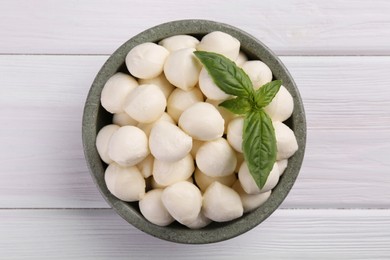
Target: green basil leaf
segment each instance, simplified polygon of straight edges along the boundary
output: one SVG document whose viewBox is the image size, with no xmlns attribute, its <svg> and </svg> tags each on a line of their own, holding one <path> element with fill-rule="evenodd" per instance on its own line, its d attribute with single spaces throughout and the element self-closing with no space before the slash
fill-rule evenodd
<svg viewBox="0 0 390 260">
<path fill-rule="evenodd" d="M 223 91 L 228 94 L 243 97 L 253 95 L 254 91 L 251 81 L 246 73 L 240 68 L 232 61 L 222 55 L 215 53 L 211 52 L 199 51 L 195 51 L 194 53 L 204 66 L 213 80 L 216 85 Z"/>
<path fill-rule="evenodd" d="M 260 189 L 264 186 L 276 160 L 276 155 L 277 151 L 275 134 L 271 119 L 269 117 L 263 110 L 250 111 L 245 117 L 243 131 L 243 143 L 242 145 L 245 159 L 247 163 L 250 172 L 257 185 Z"/>
<path fill-rule="evenodd" d="M 250 111 L 251 109 L 251 105 L 247 98 L 241 97 L 237 97 L 237 98 L 226 100 L 219 104 L 219 106 L 221 106 L 227 109 L 236 114 L 242 115 Z"/>
<path fill-rule="evenodd" d="M 275 96 L 279 90 L 282 84 L 282 80 L 276 80 L 268 83 L 264 85 L 257 90 L 255 94 L 255 98 L 257 105 L 261 108 L 267 106 L 272 100 Z"/>
</svg>

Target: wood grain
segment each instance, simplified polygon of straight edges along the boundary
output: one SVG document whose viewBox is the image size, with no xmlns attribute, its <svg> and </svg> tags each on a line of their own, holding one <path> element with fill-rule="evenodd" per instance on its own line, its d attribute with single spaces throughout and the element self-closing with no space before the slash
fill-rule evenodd
<svg viewBox="0 0 390 260">
<path fill-rule="evenodd" d="M 113 2 L 105 0 L 64 1 L 38 0 L 33 2 L 26 0 L 9 1 L 0 1 L 0 53 L 80 54 L 110 54 L 120 45 L 134 35 L 146 29 L 164 22 L 182 19 L 205 19 L 223 22 L 241 28 L 264 42 L 279 55 L 390 55 L 390 1 L 384 0 L 366 1 L 362 0 L 344 1 L 331 0 L 327 1 L 285 0 L 276 2 L 271 0 L 238 2 L 234 0 L 227 0 L 223 2 L 202 0 L 170 1 L 135 1 L 117 0 Z"/>
<path fill-rule="evenodd" d="M 187 245 L 177 244 L 157 239 L 134 228 L 112 211 L 108 210 L 0 210 L 0 250 L 2 259 L 167 259 L 236 259 L 243 256 L 247 259 L 313 259 L 314 255 L 316 259 L 390 259 L 390 253 L 388 245 L 390 239 L 390 210 L 278 210 L 259 226 L 240 236 L 220 243 L 204 245 Z"/>
<path fill-rule="evenodd" d="M 298 83 L 305 105 L 308 122 L 308 137 L 307 150 L 301 173 L 292 191 L 283 205 L 284 208 L 390 208 L 390 164 L 388 158 L 390 147 L 390 83 L 387 71 L 390 66 L 390 57 L 281 57 Z M 94 76 L 106 59 L 106 56 L 26 56 L 2 55 L 0 61 L 0 119 L 3 124 L 0 130 L 0 160 L 2 167 L 0 174 L 0 208 L 104 208 L 108 207 L 91 180 L 83 156 L 81 141 L 81 121 L 83 104 Z"/>
</svg>

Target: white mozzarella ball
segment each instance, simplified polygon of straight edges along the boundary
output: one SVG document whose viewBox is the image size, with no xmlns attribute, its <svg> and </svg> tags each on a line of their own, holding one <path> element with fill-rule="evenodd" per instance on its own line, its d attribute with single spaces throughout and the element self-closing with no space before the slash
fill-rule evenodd
<svg viewBox="0 0 390 260">
<path fill-rule="evenodd" d="M 257 185 L 249 171 L 248 167 L 246 162 L 244 161 L 241 166 L 239 170 L 238 177 L 241 185 L 245 192 L 249 194 L 257 194 L 266 192 L 274 188 L 277 184 L 279 180 L 279 169 L 277 163 L 274 164 L 272 169 L 268 177 L 264 186 L 260 189 Z"/>
<path fill-rule="evenodd" d="M 136 126 L 138 123 L 135 119 L 131 118 L 126 112 L 123 112 L 119 113 L 115 113 L 113 116 L 113 123 L 117 125 L 122 126 L 129 125 Z"/>
<path fill-rule="evenodd" d="M 196 219 L 192 222 L 188 224 L 185 225 L 191 229 L 199 229 L 204 227 L 211 223 L 212 221 L 204 215 L 202 211 L 201 211 Z"/>
<path fill-rule="evenodd" d="M 197 50 L 204 51 L 213 52 L 221 54 L 232 60 L 236 60 L 238 56 L 240 48 L 240 43 L 237 39 L 226 33 L 219 31 L 215 31 L 206 35 L 202 38 L 200 42 L 197 46 Z"/>
<path fill-rule="evenodd" d="M 175 125 L 171 123 L 162 121 L 155 124 L 150 133 L 149 140 L 149 147 L 151 152 L 155 158 L 161 161 L 170 162 L 174 162 L 180 160 L 186 156 L 191 151 L 192 145 L 192 138 Z"/>
<path fill-rule="evenodd" d="M 112 136 L 109 143 L 108 150 L 108 154 L 111 159 L 119 164 L 123 166 L 131 166 L 135 165 L 143 160 L 149 154 L 148 141 L 147 137 L 142 130 L 134 126 L 123 126 L 118 129 Z"/>
<path fill-rule="evenodd" d="M 277 163 L 279 168 L 279 172 L 280 176 L 283 174 L 286 169 L 288 165 L 288 160 L 286 159 L 282 159 L 284 160 L 280 160 L 275 163 Z"/>
<path fill-rule="evenodd" d="M 241 67 L 247 60 L 248 62 L 248 59 L 245 53 L 244 53 L 240 51 L 236 60 L 235 61 L 236 65 L 239 67 Z"/>
<path fill-rule="evenodd" d="M 194 138 L 199 140 L 206 141 L 213 140 L 222 136 L 224 131 L 224 120 L 218 111 L 213 105 L 203 102 L 198 102 L 193 105 L 185 110 L 181 115 L 178 122 L 180 127 L 188 134 Z"/>
<path fill-rule="evenodd" d="M 114 133 L 119 129 L 118 125 L 111 124 L 105 126 L 101 129 L 97 135 L 96 140 L 96 146 L 98 153 L 100 157 L 104 162 L 108 164 L 112 162 L 113 160 L 109 157 L 108 150 L 110 140 L 113 134 Z"/>
<path fill-rule="evenodd" d="M 180 223 L 184 225 L 193 223 L 197 218 L 201 210 L 202 202 L 202 196 L 200 191 L 195 185 L 190 183 L 186 181 L 182 181 L 171 185 L 164 189 L 162 196 L 162 201 L 165 207 L 171 215 L 176 220 Z"/>
<path fill-rule="evenodd" d="M 145 194 L 145 186 L 146 188 L 145 180 L 140 172 L 136 166 L 128 167 L 123 167 L 115 163 L 111 163 L 107 168 L 105 172 L 105 181 L 108 189 L 113 195 L 121 200 L 129 202 L 141 200 Z"/>
<path fill-rule="evenodd" d="M 151 176 L 153 171 L 153 168 L 154 158 L 150 153 L 146 158 L 139 163 L 138 162 L 137 166 L 144 178 L 147 178 Z"/>
<path fill-rule="evenodd" d="M 224 126 L 224 133 L 227 133 L 227 128 L 230 121 L 239 116 L 231 112 L 227 109 L 218 105 L 223 101 L 212 100 L 207 98 L 205 102 L 213 105 L 219 112 L 223 118 L 225 123 Z"/>
<path fill-rule="evenodd" d="M 168 99 L 167 106 L 167 113 L 177 122 L 183 112 L 184 111 L 189 107 L 198 102 L 203 102 L 203 95 L 199 88 L 194 88 L 188 91 L 185 91 L 179 88 L 176 88 L 171 94 Z"/>
<path fill-rule="evenodd" d="M 242 148 L 243 134 L 243 130 L 244 118 L 242 117 L 236 117 L 235 119 L 231 120 L 228 126 L 227 131 L 227 139 L 229 143 L 236 151 L 241 153 L 243 152 Z"/>
<path fill-rule="evenodd" d="M 151 123 L 140 123 L 136 126 L 139 128 L 144 131 L 144 133 L 148 136 L 149 136 L 152 129 L 155 125 L 156 124 L 160 122 L 166 122 L 170 123 L 174 125 L 176 124 L 174 120 L 172 118 L 168 113 L 164 112 L 161 116 L 160 118 L 155 121 Z"/>
<path fill-rule="evenodd" d="M 196 156 L 196 154 L 198 150 L 203 144 L 204 142 L 199 140 L 193 139 L 192 148 L 190 152 L 193 158 L 197 157 Z"/>
<path fill-rule="evenodd" d="M 298 146 L 296 138 L 293 131 L 286 125 L 284 123 L 278 122 L 277 121 L 272 123 L 275 131 L 276 142 L 277 148 L 277 160 L 279 160 L 286 159 L 290 157 L 298 150 Z"/>
<path fill-rule="evenodd" d="M 199 40 L 192 36 L 188 35 L 176 35 L 164 39 L 159 42 L 160 46 L 161 45 L 169 51 L 171 52 L 182 49 L 189 48 L 196 48 L 199 42 Z"/>
<path fill-rule="evenodd" d="M 273 99 L 270 104 L 268 104 L 265 108 L 264 106 L 264 111 L 270 116 L 273 121 L 280 121 L 280 122 L 284 121 L 289 118 L 292 114 L 294 106 L 293 98 L 286 88 L 283 86 L 281 86 L 278 92 Z"/>
<path fill-rule="evenodd" d="M 243 205 L 244 211 L 244 213 L 249 212 L 257 208 L 266 202 L 267 200 L 270 196 L 272 191 L 271 190 L 263 193 L 257 194 L 247 194 L 243 189 L 239 181 L 236 181 L 233 186 L 232 188 L 239 194 Z"/>
<path fill-rule="evenodd" d="M 210 219 L 214 221 L 221 222 L 229 221 L 237 218 L 243 216 L 243 206 L 239 194 L 231 188 L 224 185 L 218 182 L 213 182 L 207 189 L 203 195 L 203 206 L 202 208 L 205 216 Z"/>
<path fill-rule="evenodd" d="M 164 65 L 164 72 L 167 79 L 170 83 L 177 87 L 187 91 L 193 88 L 197 84 L 201 67 L 200 63 L 193 53 L 196 50 L 193 48 L 188 48 L 184 49 L 181 49 L 170 53 Z"/>
<path fill-rule="evenodd" d="M 205 191 L 209 185 L 216 181 L 220 182 L 220 183 L 230 187 L 237 179 L 236 175 L 235 174 L 231 174 L 226 176 L 216 177 L 211 177 L 201 172 L 201 170 L 197 168 L 194 175 L 195 181 L 197 185 L 203 193 Z"/>
<path fill-rule="evenodd" d="M 252 82 L 254 89 L 258 89 L 265 84 L 271 82 L 272 80 L 272 72 L 268 66 L 266 64 L 259 60 L 253 60 L 245 62 L 242 66 L 242 69 L 247 73 Z"/>
<path fill-rule="evenodd" d="M 125 60 L 127 68 L 132 75 L 138 78 L 147 79 L 156 77 L 162 73 L 164 64 L 170 52 L 163 47 L 154 43 L 147 42 L 138 45 L 133 48 L 127 55 Z"/>
<path fill-rule="evenodd" d="M 166 106 L 166 99 L 163 93 L 159 87 L 155 85 L 151 84 L 145 85 L 140 85 L 135 89 L 127 96 L 125 104 L 124 109 L 129 116 L 142 123 L 150 123 L 160 118 L 165 110 Z"/>
<path fill-rule="evenodd" d="M 239 169 L 244 161 L 244 154 L 242 153 L 236 152 L 237 164 L 235 169 L 235 173 L 236 171 L 238 174 Z"/>
<path fill-rule="evenodd" d="M 196 155 L 196 162 L 199 169 L 205 174 L 211 177 L 218 177 L 227 176 L 233 174 L 236 167 L 237 160 L 235 152 L 224 138 L 219 138 L 212 141 L 205 142 L 199 149 Z"/>
<path fill-rule="evenodd" d="M 178 182 L 187 180 L 191 176 L 195 169 L 193 157 L 189 154 L 180 160 L 175 162 L 167 162 L 161 161 L 157 159 L 154 160 L 153 171 L 153 176 L 155 181 L 160 185 L 167 186 Z"/>
<path fill-rule="evenodd" d="M 159 76 L 149 79 L 140 79 L 138 80 L 139 84 L 143 85 L 144 84 L 153 84 L 157 86 L 161 89 L 167 99 L 169 96 L 175 88 L 166 78 L 163 72 Z"/>
<path fill-rule="evenodd" d="M 123 106 L 127 95 L 138 86 L 138 82 L 131 76 L 124 73 L 119 72 L 110 77 L 104 86 L 101 95 L 101 104 L 108 112 L 113 113 L 118 113 L 123 112 Z"/>
<path fill-rule="evenodd" d="M 161 199 L 163 191 L 162 189 L 155 189 L 146 193 L 143 199 L 139 201 L 139 207 L 142 214 L 147 220 L 154 224 L 161 226 L 166 226 L 172 223 L 174 219 L 169 213 L 163 204 Z"/>
<path fill-rule="evenodd" d="M 199 75 L 199 86 L 205 96 L 210 99 L 215 100 L 223 100 L 227 99 L 232 96 L 227 94 L 218 87 L 214 82 L 209 74 L 205 68 L 202 68 L 202 69 Z"/>
</svg>

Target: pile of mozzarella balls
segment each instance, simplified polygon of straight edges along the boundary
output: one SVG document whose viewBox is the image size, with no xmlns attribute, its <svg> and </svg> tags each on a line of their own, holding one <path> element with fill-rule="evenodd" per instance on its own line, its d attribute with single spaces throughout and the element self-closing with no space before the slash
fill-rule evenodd
<svg viewBox="0 0 390 260">
<path fill-rule="evenodd" d="M 97 135 L 96 146 L 101 159 L 108 165 L 105 172 L 105 180 L 108 190 L 119 199 L 128 202 L 139 201 L 140 211 L 147 220 L 159 226 L 169 225 L 175 220 L 192 229 L 198 229 L 206 226 L 212 221 L 223 222 L 233 220 L 258 207 L 267 200 L 287 165 L 287 159 L 294 154 L 298 147 L 294 132 L 282 122 L 291 116 L 293 109 L 293 98 L 283 85 L 274 99 L 265 109 L 273 121 L 277 142 L 277 159 L 264 187 L 259 189 L 249 172 L 242 150 L 243 117 L 234 114 L 217 105 L 223 101 L 232 98 L 217 87 L 193 52 L 199 50 L 219 53 L 231 59 L 247 73 L 256 89 L 273 79 L 272 72 L 266 64 L 259 60 L 249 60 L 240 50 L 240 42 L 228 34 L 218 31 L 214 31 L 204 36 L 201 41 L 189 35 L 178 35 L 164 39 L 158 43 L 146 42 L 135 47 L 126 55 L 126 66 L 131 75 L 119 72 L 108 79 L 101 93 L 101 104 L 109 112 L 113 114 L 113 123 L 102 128 Z"/>
</svg>

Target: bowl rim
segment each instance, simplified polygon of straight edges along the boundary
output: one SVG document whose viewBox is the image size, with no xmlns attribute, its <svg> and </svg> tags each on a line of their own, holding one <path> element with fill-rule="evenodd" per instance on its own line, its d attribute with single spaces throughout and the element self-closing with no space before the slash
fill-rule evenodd
<svg viewBox="0 0 390 260">
<path fill-rule="evenodd" d="M 302 164 L 306 143 L 306 119 L 302 100 L 296 84 L 285 66 L 273 52 L 259 40 L 239 28 L 220 22 L 198 19 L 188 19 L 168 22 L 150 28 L 134 36 L 121 45 L 107 60 L 97 74 L 90 89 L 85 103 L 82 122 L 82 139 L 85 158 L 92 178 L 103 197 L 116 212 L 129 223 L 140 230 L 151 235 L 167 241 L 188 244 L 202 244 L 220 242 L 235 237 L 252 229 L 269 217 L 279 206 L 289 193 L 298 175 Z M 98 118 L 99 112 L 102 108 L 100 102 L 100 94 L 105 82 L 122 66 L 127 53 L 135 46 L 146 41 L 157 42 L 162 39 L 173 35 L 186 34 L 197 36 L 201 36 L 213 31 L 223 31 L 240 40 L 242 49 L 247 55 L 264 61 L 272 70 L 275 78 L 283 80 L 283 85 L 288 89 L 294 100 L 294 110 L 291 122 L 299 145 L 299 149 L 289 160 L 289 164 L 285 172 L 281 177 L 278 184 L 273 190 L 269 199 L 260 207 L 233 221 L 222 223 L 213 222 L 213 225 L 202 229 L 194 230 L 177 226 L 160 227 L 147 221 L 141 214 L 128 203 L 118 199 L 109 192 L 104 181 L 104 164 L 99 157 L 95 144 L 97 133 L 99 129 Z"/>
</svg>

